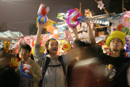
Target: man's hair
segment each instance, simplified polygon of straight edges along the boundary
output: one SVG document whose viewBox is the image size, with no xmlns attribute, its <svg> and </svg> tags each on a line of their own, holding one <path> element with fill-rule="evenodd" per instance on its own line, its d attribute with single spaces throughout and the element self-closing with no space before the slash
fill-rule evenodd
<svg viewBox="0 0 130 87">
<path fill-rule="evenodd" d="M 74 41 L 75 47 L 91 47 L 91 44 L 87 43 L 89 42 L 86 43 L 79 40 L 76 40 Z"/>
<path fill-rule="evenodd" d="M 50 39 L 48 39 L 45 44 L 46 48 L 49 46 L 49 42 L 52 41 L 56 41 L 58 45 L 58 41 L 56 39 L 52 38 Z M 47 49 L 47 52 L 49 55 L 49 50 Z"/>
<path fill-rule="evenodd" d="M 21 49 L 29 50 L 27 51 L 31 52 L 31 48 L 30 45 L 26 44 L 22 45 L 21 45 L 19 52 Z"/>
<path fill-rule="evenodd" d="M 84 55 L 88 55 L 92 57 L 98 57 L 99 56 L 97 52 L 93 46 L 93 45 L 87 42 L 88 43 L 83 42 L 79 40 L 75 40 L 74 43 L 76 48 L 77 47 L 83 49 L 87 50 L 85 52 L 87 53 Z"/>
</svg>

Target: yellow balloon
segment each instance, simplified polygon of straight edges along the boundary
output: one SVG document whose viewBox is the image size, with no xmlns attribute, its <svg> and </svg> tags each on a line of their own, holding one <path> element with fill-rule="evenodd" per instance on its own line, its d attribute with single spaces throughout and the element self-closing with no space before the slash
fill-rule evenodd
<svg viewBox="0 0 130 87">
<path fill-rule="evenodd" d="M 33 46 L 31 53 L 34 55 L 35 55 L 34 48 Z"/>
<path fill-rule="evenodd" d="M 41 54 L 44 50 L 42 46 L 40 46 L 40 49 L 39 51 Z M 33 46 L 31 53 L 34 55 L 35 55 L 34 48 Z"/>
<path fill-rule="evenodd" d="M 71 48 L 71 44 L 69 43 L 65 43 L 62 48 L 64 51 L 69 51 Z"/>
<path fill-rule="evenodd" d="M 42 53 L 44 50 L 42 46 L 40 46 L 40 51 L 38 52 Z"/>
<path fill-rule="evenodd" d="M 15 58 L 11 58 L 11 62 L 13 66 L 17 66 L 17 59 Z"/>
</svg>

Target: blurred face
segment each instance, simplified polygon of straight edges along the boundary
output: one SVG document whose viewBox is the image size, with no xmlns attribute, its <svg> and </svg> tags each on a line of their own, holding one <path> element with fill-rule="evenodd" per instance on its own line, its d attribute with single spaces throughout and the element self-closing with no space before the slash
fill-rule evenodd
<svg viewBox="0 0 130 87">
<path fill-rule="evenodd" d="M 50 40 L 49 43 L 47 50 L 48 49 L 49 50 L 49 54 L 57 54 L 58 49 L 58 45 L 57 41 Z"/>
<path fill-rule="evenodd" d="M 30 54 L 28 50 L 20 48 L 22 49 L 20 50 L 19 54 L 22 59 L 28 59 L 29 58 L 29 54 Z"/>
<path fill-rule="evenodd" d="M 123 45 L 121 40 L 117 38 L 113 38 L 115 39 L 112 39 L 109 46 L 112 52 L 113 51 L 121 51 L 122 48 L 123 50 Z"/>
</svg>

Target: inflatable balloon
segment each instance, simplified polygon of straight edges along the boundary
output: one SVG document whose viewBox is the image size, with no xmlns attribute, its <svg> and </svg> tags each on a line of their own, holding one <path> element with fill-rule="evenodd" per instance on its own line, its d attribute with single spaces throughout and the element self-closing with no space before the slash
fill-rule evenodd
<svg viewBox="0 0 130 87">
<path fill-rule="evenodd" d="M 40 4 L 37 14 L 39 17 L 38 18 L 38 22 L 41 23 L 45 24 L 46 23 L 48 18 L 47 18 L 46 14 L 49 12 L 50 8 L 45 6 L 44 4 Z"/>
<path fill-rule="evenodd" d="M 42 46 L 40 46 L 40 48 L 39 52 L 42 53 L 44 50 Z"/>
<path fill-rule="evenodd" d="M 122 18 L 123 24 L 125 27 L 129 27 L 130 25 L 130 11 L 126 11 Z"/>
<path fill-rule="evenodd" d="M 47 21 L 47 16 L 40 15 L 38 18 L 38 22 L 41 23 L 45 24 Z"/>
<path fill-rule="evenodd" d="M 40 48 L 39 52 L 41 53 L 45 50 L 44 49 L 41 45 Z M 34 55 L 35 55 L 34 48 L 33 46 L 31 53 Z"/>
<path fill-rule="evenodd" d="M 17 67 L 18 59 L 16 58 L 11 58 L 10 68 L 11 67 L 15 67 L 16 68 Z"/>
<path fill-rule="evenodd" d="M 28 73 L 30 69 L 32 66 L 32 65 L 27 64 L 23 64 L 23 71 L 24 69 L 25 73 Z"/>
<path fill-rule="evenodd" d="M 62 48 L 62 50 L 67 51 L 69 51 L 71 48 L 71 44 L 69 43 L 65 43 Z"/>
<path fill-rule="evenodd" d="M 27 75 L 27 74 L 23 69 L 24 66 L 21 65 L 19 68 L 21 75 L 25 76 L 27 78 L 31 78 L 33 76 L 31 75 Z"/>
<path fill-rule="evenodd" d="M 77 9 L 70 9 L 68 12 L 68 16 L 66 22 L 67 20 L 67 24 L 71 27 L 74 28 L 81 22 L 78 20 L 79 19 L 77 18 L 82 16 L 81 12 Z M 77 23 L 74 25 L 70 24 L 71 20 L 72 21 Z"/>
</svg>

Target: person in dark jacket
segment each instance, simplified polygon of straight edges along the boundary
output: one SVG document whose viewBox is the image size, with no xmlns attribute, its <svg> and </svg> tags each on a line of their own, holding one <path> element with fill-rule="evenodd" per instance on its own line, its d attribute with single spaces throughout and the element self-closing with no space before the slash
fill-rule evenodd
<svg viewBox="0 0 130 87">
<path fill-rule="evenodd" d="M 15 54 L 4 54 L 0 56 L 0 87 L 19 87 L 19 78 L 17 74 L 15 72 L 14 68 L 12 68 L 9 66 L 10 60 L 12 57 L 15 57 Z"/>
<path fill-rule="evenodd" d="M 78 57 L 76 62 L 75 60 L 71 62 L 68 68 L 67 79 L 68 87 L 111 87 L 111 85 L 107 77 L 104 76 L 105 67 L 104 65 L 100 63 L 98 54 L 91 44 L 87 43 L 87 44 L 79 40 L 77 40 L 76 39 L 75 44 L 77 51 Z"/>
</svg>

